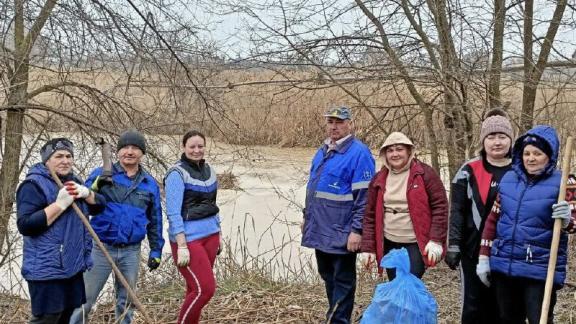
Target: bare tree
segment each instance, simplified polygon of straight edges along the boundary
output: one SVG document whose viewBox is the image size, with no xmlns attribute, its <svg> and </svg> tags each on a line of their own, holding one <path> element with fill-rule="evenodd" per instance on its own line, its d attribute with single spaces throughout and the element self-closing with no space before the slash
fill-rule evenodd
<svg viewBox="0 0 576 324">
<path fill-rule="evenodd" d="M 524 56 L 524 76 L 522 106 L 520 129 L 523 132 L 531 128 L 533 124 L 534 116 L 534 109 L 537 91 L 540 81 L 548 62 L 548 58 L 553 47 L 554 41 L 567 5 L 567 0 L 557 0 L 554 12 L 550 20 L 546 34 L 542 40 L 538 57 L 535 62 L 534 57 L 534 44 L 536 41 L 534 38 L 534 0 L 526 0 L 524 3 L 524 25 L 523 34 Z"/>
<path fill-rule="evenodd" d="M 152 0 L 135 3 L 131 1 L 118 3 L 95 0 L 67 1 L 48 0 L 39 2 L 20 0 L 14 0 L 12 4 L 2 3 L 0 16 L 9 18 L 0 23 L 2 40 L 0 67 L 4 98 L 0 111 L 6 114 L 1 123 L 3 146 L 0 170 L 0 254 L 5 254 L 9 218 L 12 213 L 18 179 L 38 141 L 33 139 L 50 137 L 46 131 L 64 132 L 86 144 L 98 136 L 105 136 L 113 141 L 118 133 L 127 127 L 136 127 L 148 133 L 178 132 L 191 125 L 183 118 L 173 118 L 185 113 L 176 90 L 181 86 L 189 86 L 194 90 L 189 92 L 200 108 L 209 114 L 217 107 L 217 99 L 208 92 L 200 89 L 200 84 L 204 78 L 199 63 L 210 61 L 215 55 L 214 49 L 198 36 L 198 26 L 191 9 L 178 2 L 168 4 Z M 135 86 L 141 80 L 163 82 L 168 81 L 172 86 L 168 89 L 151 89 Z M 151 159 L 158 168 L 166 168 L 167 162 L 152 150 Z M 189 64 L 195 59 L 196 65 Z"/>
</svg>

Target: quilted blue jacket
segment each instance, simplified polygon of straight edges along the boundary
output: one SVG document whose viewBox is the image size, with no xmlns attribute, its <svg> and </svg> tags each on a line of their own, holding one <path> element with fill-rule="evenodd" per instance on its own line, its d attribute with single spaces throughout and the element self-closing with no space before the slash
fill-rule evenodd
<svg viewBox="0 0 576 324">
<path fill-rule="evenodd" d="M 547 126 L 536 126 L 525 134 L 517 139 L 513 153 L 512 170 L 508 171 L 501 180 L 499 189 L 500 201 L 500 218 L 497 224 L 496 238 L 492 244 L 490 262 L 491 270 L 511 276 L 530 278 L 538 280 L 545 280 L 546 276 L 552 238 L 552 231 L 554 222 L 551 217 L 553 204 L 557 201 L 560 187 L 561 175 L 556 169 L 559 147 L 559 141 L 554 128 Z M 534 178 L 528 178 L 522 166 L 522 142 L 526 136 L 536 136 L 546 141 L 552 149 L 552 155 L 548 164 L 543 173 Z M 554 283 L 558 285 L 563 285 L 566 275 L 567 253 L 567 235 L 562 232 L 559 247 Z"/>
</svg>

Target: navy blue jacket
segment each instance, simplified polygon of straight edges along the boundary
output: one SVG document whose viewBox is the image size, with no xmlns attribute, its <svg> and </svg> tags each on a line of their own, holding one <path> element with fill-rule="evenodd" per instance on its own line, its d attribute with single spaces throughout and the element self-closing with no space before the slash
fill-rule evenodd
<svg viewBox="0 0 576 324">
<path fill-rule="evenodd" d="M 362 235 L 362 222 L 367 199 L 368 186 L 375 172 L 375 163 L 371 153 L 367 146 L 360 141 L 351 136 L 334 150 L 328 151 L 328 146 L 324 145 L 319 149 L 313 159 L 307 188 L 302 241 L 303 246 L 320 250 L 327 253 L 343 254 L 347 253 L 347 240 L 351 231 Z"/>
<path fill-rule="evenodd" d="M 491 270 L 511 276 L 545 280 L 546 276 L 552 238 L 554 221 L 551 217 L 553 204 L 557 202 L 561 178 L 560 172 L 556 170 L 559 147 L 559 142 L 554 129 L 548 126 L 537 126 L 516 140 L 513 153 L 512 170 L 507 172 L 501 180 L 499 190 L 500 215 L 496 231 L 496 238 L 492 244 L 490 262 Z M 525 137 L 530 135 L 539 137 L 546 141 L 552 149 L 552 155 L 548 164 L 542 174 L 532 178 L 528 177 L 523 167 L 522 159 L 523 141 Z M 554 281 L 558 285 L 563 285 L 566 275 L 567 253 L 567 235 L 563 232 L 561 235 Z"/>
<path fill-rule="evenodd" d="M 147 234 L 150 248 L 150 258 L 160 258 L 164 242 L 162 235 L 162 213 L 160 199 L 160 193 L 158 185 L 152 176 L 140 167 L 140 170 L 134 179 L 129 178 L 119 163 L 114 163 L 112 173 L 113 185 L 108 185 L 100 188 L 99 192 L 105 197 L 107 202 L 105 210 L 101 213 L 94 215 L 91 220 L 91 224 L 101 241 L 108 244 L 135 244 L 141 242 Z M 86 182 L 90 187 L 98 176 L 102 174 L 102 167 L 96 169 L 91 173 Z"/>
<path fill-rule="evenodd" d="M 92 267 L 92 261 L 90 255 L 92 247 L 92 241 L 89 234 L 76 213 L 71 207 L 67 208 L 49 227 L 44 209 L 55 201 L 59 190 L 44 164 L 39 163 L 33 166 L 29 171 L 25 179 L 18 188 L 16 193 L 17 213 L 17 226 L 20 233 L 24 236 L 22 274 L 25 279 L 31 281 L 61 279 L 67 279 Z M 88 205 L 82 200 L 76 200 L 76 204 L 80 207 L 86 217 L 91 213 L 101 212 L 106 200 L 100 195 L 96 194 L 96 205 Z M 73 177 L 69 179 L 81 184 L 81 179 Z"/>
</svg>

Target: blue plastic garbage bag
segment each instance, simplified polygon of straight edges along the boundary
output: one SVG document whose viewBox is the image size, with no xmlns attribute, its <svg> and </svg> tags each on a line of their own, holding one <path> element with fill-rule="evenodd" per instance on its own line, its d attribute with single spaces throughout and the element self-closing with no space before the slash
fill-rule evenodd
<svg viewBox="0 0 576 324">
<path fill-rule="evenodd" d="M 381 268 L 396 268 L 396 278 L 389 282 L 382 283 L 377 285 L 375 291 L 372 301 L 364 313 L 361 320 L 360 324 L 384 323 L 389 324 L 426 324 L 437 323 L 437 304 L 434 298 L 425 287 L 424 283 L 410 272 L 410 263 L 408 253 L 406 248 L 392 250 L 381 260 Z"/>
</svg>

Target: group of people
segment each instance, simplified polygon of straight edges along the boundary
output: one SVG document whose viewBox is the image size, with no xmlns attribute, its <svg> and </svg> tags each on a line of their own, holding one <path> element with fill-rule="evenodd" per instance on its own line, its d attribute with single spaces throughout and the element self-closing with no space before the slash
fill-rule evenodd
<svg viewBox="0 0 576 324">
<path fill-rule="evenodd" d="M 140 267 L 141 243 L 146 236 L 149 242 L 148 267 L 151 271 L 159 267 L 164 246 L 160 189 L 155 179 L 140 164 L 146 152 L 146 139 L 139 131 L 129 130 L 120 135 L 117 145 L 117 162 L 108 171 L 99 166 L 91 173 L 85 183 L 74 173 L 74 145 L 68 138 L 55 138 L 45 142 L 40 151 L 41 161 L 30 168 L 25 179 L 19 186 L 16 194 L 18 231 L 24 236 L 22 274 L 28 284 L 32 316 L 29 323 L 88 323 L 89 314 L 113 269 L 103 251 L 95 244 L 80 217 L 89 217 L 90 225 L 127 282 L 130 289 L 135 289 Z M 164 180 L 169 239 L 174 261 L 186 283 L 186 292 L 177 323 L 198 323 L 201 310 L 214 294 L 216 286 L 212 269 L 220 244 L 220 227 L 219 210 L 216 204 L 217 183 L 215 171 L 204 160 L 206 138 L 201 132 L 191 131 L 184 135 L 182 142 L 182 157 L 168 171 Z M 128 324 L 132 321 L 133 309 L 127 288 L 122 285 L 120 280 L 114 280 L 116 302 L 115 313 L 117 323 Z M 81 212 L 77 213 L 71 205 L 75 203 Z"/>
<path fill-rule="evenodd" d="M 415 156 L 415 144 L 400 131 L 389 134 L 379 152 L 383 167 L 376 173 L 370 149 L 354 136 L 351 112 L 348 107 L 335 107 L 325 113 L 327 138 L 313 158 L 303 212 L 302 245 L 314 249 L 319 273 L 325 284 L 328 305 L 326 323 L 350 323 L 354 304 L 357 254 L 362 252 L 364 266 L 376 265 L 381 274 L 380 261 L 391 249 L 406 248 L 409 256 L 411 273 L 421 279 L 427 269 L 443 259 L 452 270 L 460 269 L 462 290 L 461 323 L 539 323 L 555 219 L 562 219 L 562 231 L 547 322 L 552 323 L 556 292 L 563 285 L 566 275 L 567 253 L 567 234 L 576 232 L 576 177 L 569 175 L 565 200 L 559 201 L 561 174 L 556 168 L 560 147 L 556 130 L 549 126 L 537 126 L 515 139 L 513 127 L 505 112 L 497 109 L 488 112 L 481 124 L 478 156 L 464 163 L 452 180 L 449 200 L 444 186 L 437 172 Z M 388 280 L 395 279 L 395 269 L 386 269 Z"/>
<path fill-rule="evenodd" d="M 502 110 L 492 110 L 481 123 L 479 156 L 464 163 L 452 181 L 450 202 L 438 173 L 416 157 L 416 146 L 404 133 L 390 133 L 378 151 L 383 167 L 376 173 L 375 161 L 369 148 L 354 136 L 351 110 L 345 106 L 328 109 L 325 115 L 327 138 L 312 160 L 303 213 L 302 246 L 314 249 L 319 273 L 325 284 L 328 306 L 326 317 L 327 323 L 351 323 L 356 285 L 357 254 L 363 252 L 365 267 L 375 263 L 381 275 L 380 260 L 392 249 L 407 248 L 411 273 L 420 278 L 443 259 L 452 270 L 460 269 L 462 288 L 461 323 L 538 323 L 543 298 L 554 220 L 561 219 L 563 224 L 549 317 L 551 323 L 557 291 L 565 282 L 567 258 L 567 233 L 576 232 L 576 178 L 570 176 L 565 200 L 558 202 L 561 177 L 556 167 L 559 151 L 559 138 L 551 126 L 537 126 L 514 140 L 514 129 Z M 156 181 L 141 165 L 147 142 L 140 132 L 129 130 L 120 136 L 117 146 L 117 161 L 110 170 L 94 169 L 85 183 L 73 173 L 74 149 L 72 142 L 65 138 L 50 139 L 40 150 L 41 162 L 33 166 L 17 190 L 17 227 L 24 237 L 22 274 L 28 283 L 32 308 L 31 323 L 85 323 L 112 270 L 104 254 L 92 239 L 71 205 L 76 203 L 82 217 L 90 217 L 90 224 L 131 287 L 135 288 L 139 271 L 141 242 L 147 235 L 150 249 L 147 265 L 151 271 L 159 267 L 163 245 L 160 189 Z M 216 200 L 218 184 L 215 171 L 204 159 L 206 137 L 194 129 L 183 136 L 180 159 L 168 170 L 164 179 L 169 240 L 174 262 L 186 283 L 186 292 L 177 323 L 198 323 L 202 309 L 215 293 L 214 262 L 220 250 L 220 217 Z M 132 321 L 132 306 L 126 289 L 116 279 L 116 321 L 126 324 Z M 395 269 L 385 269 L 389 281 L 395 278 Z M 58 177 L 64 185 L 60 189 L 54 177 Z"/>
</svg>

